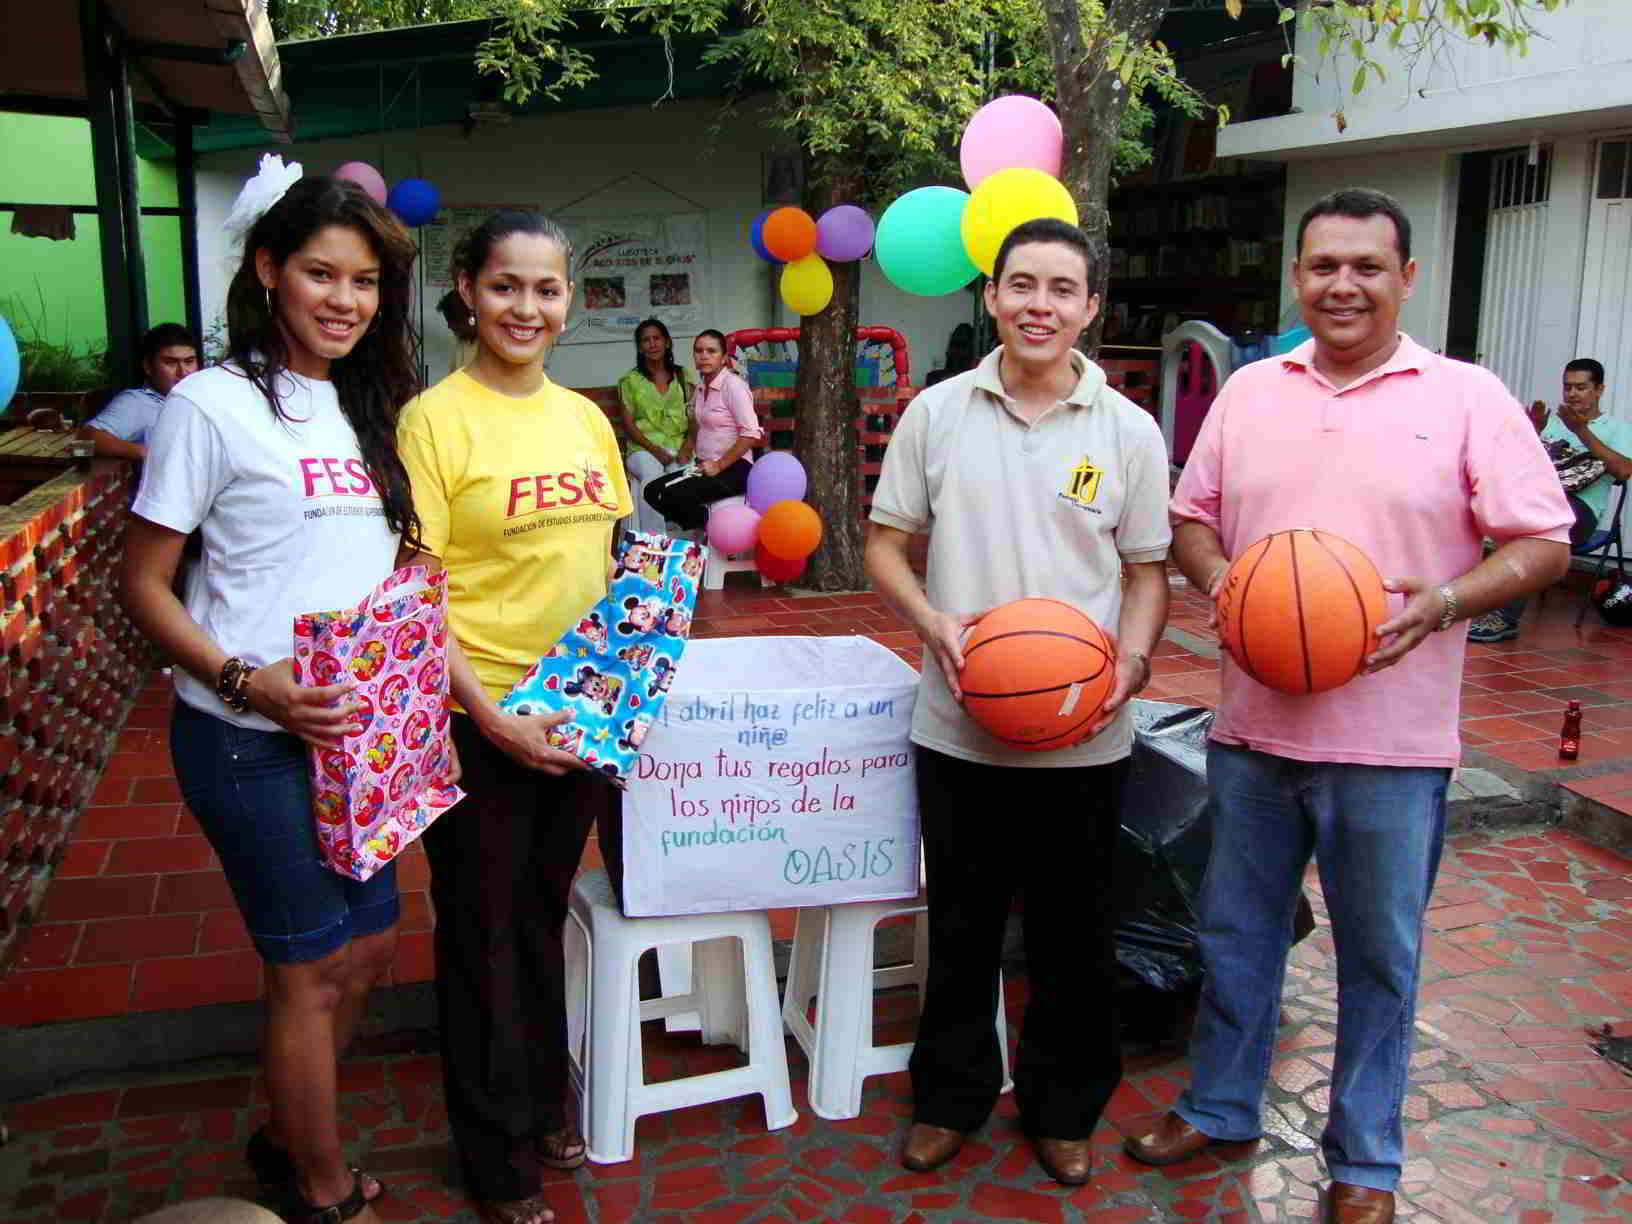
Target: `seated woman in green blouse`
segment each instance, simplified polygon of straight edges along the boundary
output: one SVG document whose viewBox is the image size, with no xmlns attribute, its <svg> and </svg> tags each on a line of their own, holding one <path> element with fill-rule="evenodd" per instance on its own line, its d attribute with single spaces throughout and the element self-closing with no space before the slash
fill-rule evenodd
<svg viewBox="0 0 1632 1224">
<path fill-rule="evenodd" d="M 625 467 L 635 511 L 623 524 L 645 532 L 663 533 L 667 527 L 660 513 L 645 503 L 641 493 L 648 482 L 680 468 L 676 458 L 685 440 L 689 425 L 689 403 L 692 386 L 689 373 L 675 362 L 672 339 L 664 323 L 653 317 L 638 325 L 636 335 L 637 365 L 620 378 L 618 386 L 627 445 Z"/>
</svg>

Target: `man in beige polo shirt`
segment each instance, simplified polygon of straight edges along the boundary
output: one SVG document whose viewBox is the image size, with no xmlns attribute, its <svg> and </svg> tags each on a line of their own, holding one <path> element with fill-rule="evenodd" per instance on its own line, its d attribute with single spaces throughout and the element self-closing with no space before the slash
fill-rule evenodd
<svg viewBox="0 0 1632 1224">
<path fill-rule="evenodd" d="M 1012 903 L 1022 900 L 1030 998 L 1013 1072 L 1017 1106 L 1044 1170 L 1061 1183 L 1081 1184 L 1091 1173 L 1090 1135 L 1121 1076 L 1109 872 L 1133 731 L 1125 702 L 1144 686 L 1167 612 L 1168 462 L 1159 428 L 1148 414 L 1106 386 L 1105 374 L 1074 347 L 1099 307 L 1095 259 L 1087 237 L 1073 226 L 1048 219 L 1022 224 L 1003 243 L 984 297 L 1003 344 L 976 367 L 923 392 L 907 407 L 890 445 L 874 498 L 866 559 L 872 584 L 914 628 L 926 648 L 912 732 L 929 895 L 929 966 L 922 1017 L 910 1068 L 916 1109 L 901 1161 L 924 1173 L 945 1163 L 987 1118 L 1001 1090 L 1001 1059 L 994 1028 L 1001 942 Z M 988 735 L 959 705 L 960 640 L 968 627 L 994 606 L 1027 597 L 1047 597 L 1073 605 L 1116 636 L 1118 680 L 1097 733 L 1072 748 L 1040 753 L 1020 751 Z M 926 591 L 907 563 L 911 535 L 931 530 Z"/>
</svg>

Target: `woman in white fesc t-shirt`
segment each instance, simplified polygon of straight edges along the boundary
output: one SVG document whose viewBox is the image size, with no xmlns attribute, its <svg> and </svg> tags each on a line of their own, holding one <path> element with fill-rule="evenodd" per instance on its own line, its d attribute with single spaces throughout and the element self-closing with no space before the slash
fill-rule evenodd
<svg viewBox="0 0 1632 1224">
<path fill-rule="evenodd" d="M 336 1055 L 353 1036 L 367 993 L 392 963 L 399 903 L 392 866 L 359 884 L 323 866 L 314 830 L 306 745 L 335 746 L 359 711 L 348 684 L 303 689 L 292 669 L 292 625 L 297 614 L 352 606 L 391 572 L 400 540 L 419 537 L 409 486 L 394 444 L 397 411 L 417 390 L 408 312 L 414 244 L 397 220 L 350 182 L 318 177 L 296 182 L 248 229 L 243 260 L 228 290 L 229 360 L 184 379 L 170 394 L 156 426 L 126 539 L 122 589 L 132 617 L 174 662 L 178 701 L 171 727 L 172 758 L 184 797 L 217 853 L 266 970 L 268 1014 L 263 1060 L 272 1121 L 250 1141 L 247 1160 L 291 1220 L 375 1220 L 369 1204 L 383 1187 L 343 1162 L 336 1115 Z M 203 534 L 203 553 L 180 603 L 170 588 L 186 537 L 196 528 Z"/>
</svg>

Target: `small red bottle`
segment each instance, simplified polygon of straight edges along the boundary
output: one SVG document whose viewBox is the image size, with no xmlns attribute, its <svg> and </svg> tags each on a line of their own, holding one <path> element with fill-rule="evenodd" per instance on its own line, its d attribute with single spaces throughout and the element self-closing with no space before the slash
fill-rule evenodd
<svg viewBox="0 0 1632 1224">
<path fill-rule="evenodd" d="M 1558 755 L 1561 760 L 1578 760 L 1581 731 L 1581 711 L 1579 701 L 1571 700 L 1568 704 L 1563 721 Z"/>
</svg>

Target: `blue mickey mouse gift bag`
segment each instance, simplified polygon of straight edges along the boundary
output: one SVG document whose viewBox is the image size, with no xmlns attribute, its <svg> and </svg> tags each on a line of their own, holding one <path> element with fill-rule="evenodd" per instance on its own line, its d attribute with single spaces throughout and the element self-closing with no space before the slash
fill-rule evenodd
<svg viewBox="0 0 1632 1224">
<path fill-rule="evenodd" d="M 521 714 L 546 714 L 571 709 L 574 719 L 551 733 L 555 746 L 579 758 L 619 786 L 623 786 L 647 731 L 661 709 L 688 640 L 705 559 L 703 544 L 656 534 L 624 532 L 609 595 L 593 607 L 523 677 L 499 704 L 503 711 Z"/>
</svg>

